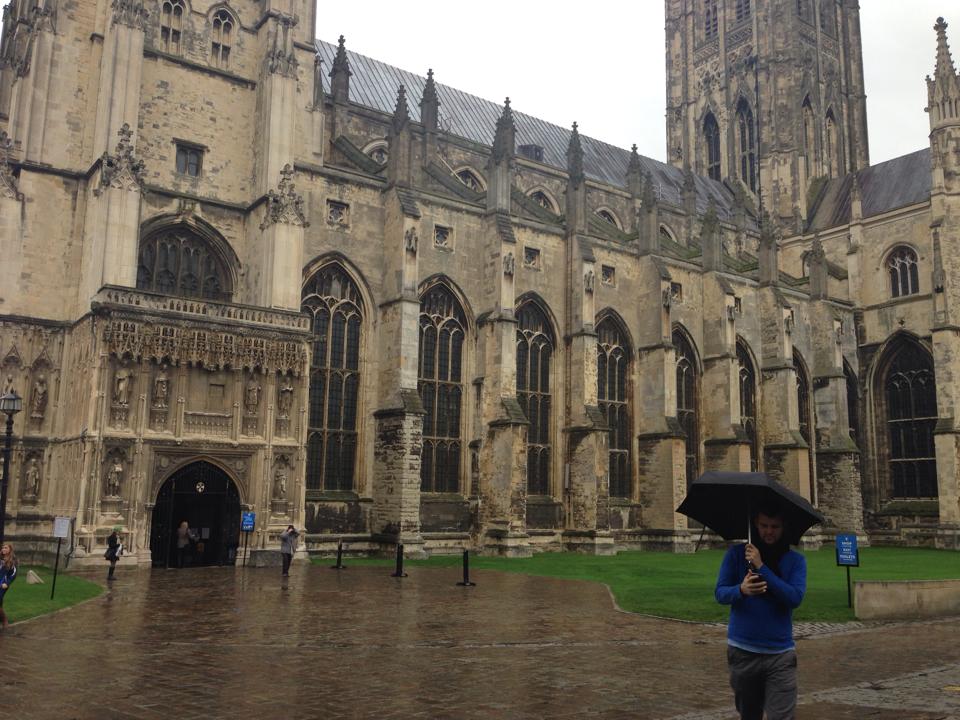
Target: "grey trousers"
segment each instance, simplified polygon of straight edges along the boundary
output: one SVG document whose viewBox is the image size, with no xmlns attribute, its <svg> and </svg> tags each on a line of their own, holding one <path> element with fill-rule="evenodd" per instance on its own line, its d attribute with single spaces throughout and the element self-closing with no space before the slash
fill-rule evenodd
<svg viewBox="0 0 960 720">
<path fill-rule="evenodd" d="M 797 679 L 797 658 L 794 650 L 776 654 L 759 654 L 746 651 L 728 645 L 727 654 L 731 686 L 734 690 L 736 706 L 742 720 L 763 720 L 765 712 L 766 720 L 795 720 L 798 688 Z"/>
</svg>

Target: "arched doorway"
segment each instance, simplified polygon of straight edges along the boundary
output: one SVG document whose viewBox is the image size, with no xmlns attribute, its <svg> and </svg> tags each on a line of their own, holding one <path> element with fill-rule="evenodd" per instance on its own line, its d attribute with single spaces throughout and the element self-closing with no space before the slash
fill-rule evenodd
<svg viewBox="0 0 960 720">
<path fill-rule="evenodd" d="M 153 512 L 151 531 L 151 549 L 152 565 L 162 567 L 174 567 L 179 564 L 176 543 L 176 529 L 184 519 L 192 530 L 196 530 L 197 538 L 184 555 L 184 566 L 233 565 L 239 541 L 241 513 L 239 494 L 236 485 L 222 469 L 208 462 L 197 461 L 182 468 L 171 476 L 160 488 Z"/>
</svg>

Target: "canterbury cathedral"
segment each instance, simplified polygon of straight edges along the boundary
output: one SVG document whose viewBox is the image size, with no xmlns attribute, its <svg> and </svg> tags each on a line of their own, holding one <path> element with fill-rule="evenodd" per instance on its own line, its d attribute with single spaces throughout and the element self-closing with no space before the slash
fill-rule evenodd
<svg viewBox="0 0 960 720">
<path fill-rule="evenodd" d="M 7 0 L 0 51 L 0 383 L 24 399 L 14 421 L 6 495 L 6 534 L 22 554 L 43 556 L 54 548 L 54 518 L 70 517 L 73 557 L 101 560 L 107 535 L 118 526 L 128 555 L 143 565 L 170 565 L 181 522 L 196 531 L 193 565 L 231 564 L 248 550 L 273 549 L 288 523 L 304 530 L 305 551 L 387 552 L 400 543 L 409 556 L 463 551 L 520 556 L 547 549 L 607 554 L 627 549 L 690 551 L 703 531 L 675 512 L 690 482 L 707 470 L 764 471 L 813 502 L 827 519 L 807 536 L 813 547 L 844 531 L 873 544 L 960 548 L 960 79 L 949 50 L 947 21 L 930 18 L 929 134 L 912 154 L 870 165 L 858 0 L 666 0 L 666 164 L 594 139 L 574 122 L 557 125 L 442 83 L 442 63 L 420 75 L 351 51 L 329 17 L 319 24 L 315 0 Z"/>
</svg>

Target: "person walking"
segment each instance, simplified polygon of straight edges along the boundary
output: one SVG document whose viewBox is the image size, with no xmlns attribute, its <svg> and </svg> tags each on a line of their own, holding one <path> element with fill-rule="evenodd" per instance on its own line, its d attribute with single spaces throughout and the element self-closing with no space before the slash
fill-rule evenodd
<svg viewBox="0 0 960 720">
<path fill-rule="evenodd" d="M 4 543 L 0 548 L 0 628 L 6 629 L 9 623 L 3 607 L 4 596 L 17 575 L 18 564 L 11 543 Z"/>
<path fill-rule="evenodd" d="M 183 520 L 177 529 L 176 534 L 177 560 L 178 568 L 183 568 L 185 555 L 187 554 L 190 545 L 195 539 L 195 532 L 189 526 L 187 521 Z"/>
<path fill-rule="evenodd" d="M 282 561 L 282 576 L 288 576 L 291 562 L 294 554 L 297 548 L 297 541 L 299 534 L 293 525 L 288 525 L 286 530 L 280 534 Z"/>
<path fill-rule="evenodd" d="M 792 611 L 801 604 L 806 590 L 806 559 L 784 542 L 784 521 L 782 512 L 776 505 L 759 508 L 752 519 L 754 542 L 740 543 L 728 549 L 721 565 L 715 591 L 716 601 L 730 607 L 727 654 L 731 685 L 741 720 L 791 720 L 795 718 L 798 691 L 796 650 L 793 636 Z"/>
<path fill-rule="evenodd" d="M 108 572 L 107 580 L 111 582 L 114 578 L 115 568 L 120 556 L 122 553 L 122 544 L 119 533 L 121 529 L 119 526 L 114 528 L 111 534 L 107 539 L 107 549 L 104 557 L 110 564 Z"/>
</svg>

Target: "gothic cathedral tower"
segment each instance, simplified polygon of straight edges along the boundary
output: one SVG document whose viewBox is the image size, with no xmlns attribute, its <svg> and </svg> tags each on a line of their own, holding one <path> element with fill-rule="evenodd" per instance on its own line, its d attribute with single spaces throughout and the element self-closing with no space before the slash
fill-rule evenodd
<svg viewBox="0 0 960 720">
<path fill-rule="evenodd" d="M 808 190 L 821 178 L 836 177 L 868 165 L 869 158 L 858 0 L 666 0 L 667 130 L 668 162 L 716 179 L 741 181 L 770 214 L 790 223 L 806 217 Z"/>
</svg>

